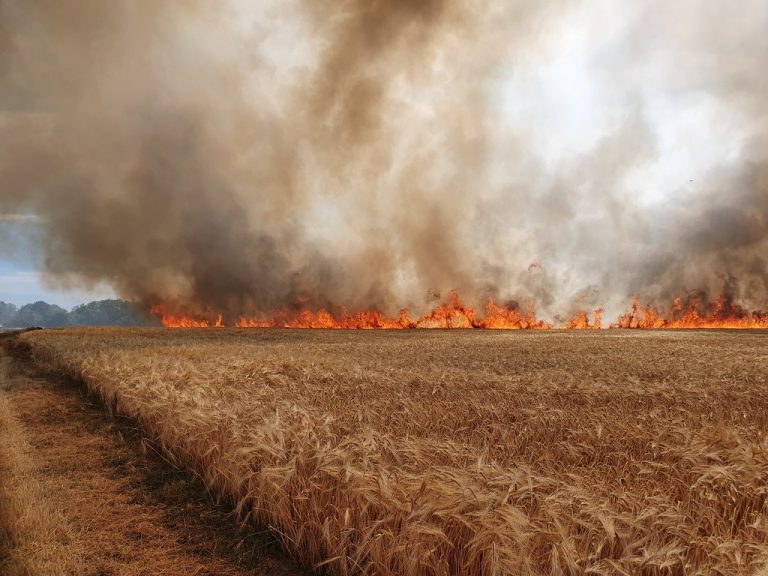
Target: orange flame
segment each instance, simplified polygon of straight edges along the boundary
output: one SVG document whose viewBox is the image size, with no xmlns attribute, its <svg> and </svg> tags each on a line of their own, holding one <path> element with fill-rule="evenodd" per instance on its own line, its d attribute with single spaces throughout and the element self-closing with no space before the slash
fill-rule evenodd
<svg viewBox="0 0 768 576">
<path fill-rule="evenodd" d="M 490 297 L 485 306 L 485 317 L 478 327 L 489 329 L 547 329 L 552 327 L 543 321 L 536 318 L 535 307 L 530 303 L 528 307 L 528 311 L 523 312 L 516 306 L 498 306 Z"/>
<path fill-rule="evenodd" d="M 455 292 L 450 292 L 448 301 L 439 305 L 418 319 L 412 320 L 408 309 L 402 309 L 397 318 L 389 317 L 376 310 L 370 310 L 351 315 L 344 310 L 337 316 L 324 309 L 315 311 L 305 308 L 294 310 L 286 308 L 270 315 L 248 317 L 243 315 L 232 324 L 237 327 L 258 328 L 315 328 L 338 329 L 399 329 L 422 328 L 456 328 L 471 329 L 476 328 L 499 329 L 544 329 L 552 327 L 538 319 L 532 306 L 526 311 L 522 311 L 516 306 L 499 306 L 490 298 L 486 304 L 484 317 L 479 320 L 474 309 L 466 306 Z M 163 326 L 177 328 L 212 327 L 222 326 L 221 314 L 214 322 L 204 319 L 191 317 L 184 314 L 167 312 L 163 305 L 151 307 L 150 312 L 159 318 Z"/>
<path fill-rule="evenodd" d="M 196 319 L 182 314 L 170 314 L 165 312 L 165 307 L 161 305 L 157 305 L 150 308 L 150 313 L 160 318 L 161 322 L 165 327 L 184 328 L 223 327 L 221 314 L 217 315 L 214 323 L 207 320 Z"/>
<path fill-rule="evenodd" d="M 528 302 L 524 311 L 516 303 L 498 305 L 490 297 L 484 307 L 482 318 L 478 316 L 474 308 L 466 306 L 456 292 L 450 292 L 448 301 L 440 304 L 418 319 L 412 320 L 408 309 L 403 309 L 397 317 L 389 317 L 378 311 L 371 310 L 350 314 L 344 309 L 337 315 L 324 309 L 312 310 L 306 307 L 295 309 L 285 308 L 275 313 L 255 316 L 242 316 L 231 324 L 236 327 L 251 328 L 359 329 L 492 329 L 515 330 L 549 329 L 553 326 L 537 318 L 534 305 Z M 686 301 L 676 298 L 668 310 L 662 311 L 649 305 L 641 305 L 638 297 L 633 298 L 631 307 L 609 328 L 643 329 L 768 328 L 768 313 L 757 311 L 750 313 L 727 297 L 723 295 L 709 302 L 695 295 Z M 179 313 L 169 313 L 162 304 L 149 309 L 151 313 L 157 316 L 165 327 L 182 328 L 218 327 L 224 326 L 221 314 L 217 314 L 210 319 L 198 318 Z M 568 330 L 601 329 L 603 309 L 593 311 L 592 322 L 587 311 L 581 311 L 562 326 Z"/>
<path fill-rule="evenodd" d="M 590 325 L 588 314 L 584 311 L 578 313 L 566 324 L 566 329 L 575 329 L 579 330 L 590 329 L 602 329 L 602 317 L 603 309 L 596 309 L 593 314 L 593 320 Z"/>
<path fill-rule="evenodd" d="M 664 312 L 647 305 L 641 307 L 638 298 L 634 296 L 632 305 L 628 312 L 620 317 L 615 326 L 621 328 L 633 328 L 650 329 L 654 328 L 683 329 L 732 328 L 730 329 L 768 328 L 768 314 L 760 311 L 754 311 L 751 315 L 739 305 L 732 302 L 730 297 L 724 294 L 710 302 L 706 302 L 699 296 L 692 296 L 685 304 L 680 297 L 675 299 L 668 311 Z"/>
</svg>

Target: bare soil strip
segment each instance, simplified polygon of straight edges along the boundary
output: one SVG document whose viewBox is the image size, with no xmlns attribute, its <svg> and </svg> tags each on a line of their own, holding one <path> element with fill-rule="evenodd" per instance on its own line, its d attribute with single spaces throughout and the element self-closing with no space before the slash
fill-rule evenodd
<svg viewBox="0 0 768 576">
<path fill-rule="evenodd" d="M 108 418 L 100 405 L 85 396 L 82 389 L 63 380 L 35 374 L 27 364 L 9 357 L 0 340 L 0 575 L 9 576 L 85 575 L 90 576 L 156 575 L 294 575 L 305 574 L 283 555 L 270 536 L 240 529 L 227 512 L 231 507 L 214 504 L 200 482 L 164 462 L 129 422 Z"/>
</svg>

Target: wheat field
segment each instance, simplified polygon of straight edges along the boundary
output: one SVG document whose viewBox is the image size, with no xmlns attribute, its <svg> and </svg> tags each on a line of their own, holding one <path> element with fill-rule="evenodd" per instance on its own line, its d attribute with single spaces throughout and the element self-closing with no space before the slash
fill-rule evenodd
<svg viewBox="0 0 768 576">
<path fill-rule="evenodd" d="M 230 499 L 242 520 L 271 528 L 298 561 L 332 574 L 411 575 L 485 574 L 490 575 L 629 574 L 634 575 L 763 574 L 768 556 L 768 393 L 768 335 L 760 332 L 709 332 L 604 331 L 600 332 L 362 331 L 74 329 L 25 333 L 20 340 L 39 364 L 83 381 L 110 409 L 135 419 L 172 460 L 198 473 L 215 493 Z"/>
</svg>

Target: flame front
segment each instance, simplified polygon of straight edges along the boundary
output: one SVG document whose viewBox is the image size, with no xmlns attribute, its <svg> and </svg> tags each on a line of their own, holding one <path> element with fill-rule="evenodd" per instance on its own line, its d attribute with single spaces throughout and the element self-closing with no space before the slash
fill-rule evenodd
<svg viewBox="0 0 768 576">
<path fill-rule="evenodd" d="M 528 302 L 524 310 L 515 304 L 499 305 L 489 297 L 480 316 L 474 308 L 466 306 L 456 292 L 451 292 L 448 299 L 417 319 L 412 319 L 409 310 L 403 308 L 397 317 L 390 317 L 374 309 L 353 314 L 343 310 L 336 315 L 324 309 L 314 310 L 304 306 L 294 309 L 285 308 L 275 313 L 241 317 L 226 325 L 244 328 L 350 329 L 379 330 L 410 329 L 474 329 L 535 330 L 562 328 L 572 330 L 603 329 L 603 309 L 595 309 L 591 315 L 586 311 L 579 311 L 571 319 L 557 327 L 537 318 L 534 304 Z M 740 329 L 768 328 L 768 312 L 757 311 L 749 312 L 725 294 L 710 302 L 697 295 L 687 299 L 677 298 L 667 310 L 641 304 L 639 297 L 634 297 L 628 311 L 608 326 L 612 328 L 637 329 L 698 329 L 717 328 Z M 159 318 L 163 326 L 173 328 L 197 328 L 220 327 L 225 325 L 221 314 L 214 314 L 208 319 L 167 311 L 163 304 L 151 307 L 150 312 Z"/>
<path fill-rule="evenodd" d="M 531 305 L 524 311 L 514 305 L 504 306 L 499 305 L 489 298 L 484 309 L 484 314 L 480 319 L 473 308 L 466 306 L 456 292 L 450 292 L 448 301 L 437 306 L 426 314 L 413 320 L 408 309 L 402 309 L 397 317 L 390 317 L 376 310 L 372 310 L 351 314 L 344 311 L 336 315 L 324 309 L 314 310 L 303 308 L 296 310 L 285 308 L 276 313 L 253 316 L 241 316 L 232 325 L 236 327 L 253 328 L 357 329 L 403 329 L 424 328 L 447 329 L 549 329 L 550 325 L 536 317 L 535 308 Z M 181 328 L 217 327 L 223 325 L 222 316 L 217 313 L 215 321 L 167 311 L 163 305 L 151 307 L 150 312 L 159 318 L 164 327 Z"/>
<path fill-rule="evenodd" d="M 739 305 L 733 302 L 727 295 L 723 294 L 711 302 L 706 302 L 699 296 L 692 297 L 685 303 L 678 297 L 665 313 L 648 305 L 641 306 L 637 297 L 633 298 L 633 304 L 626 314 L 621 316 L 615 326 L 620 328 L 661 329 L 687 329 L 726 328 L 733 329 L 768 328 L 768 313 L 757 311 L 750 313 Z"/>
<path fill-rule="evenodd" d="M 592 323 L 590 323 L 588 313 L 585 311 L 580 311 L 569 321 L 565 327 L 567 329 L 581 330 L 586 329 L 602 329 L 602 315 L 603 311 L 602 309 L 594 310 Z"/>
</svg>

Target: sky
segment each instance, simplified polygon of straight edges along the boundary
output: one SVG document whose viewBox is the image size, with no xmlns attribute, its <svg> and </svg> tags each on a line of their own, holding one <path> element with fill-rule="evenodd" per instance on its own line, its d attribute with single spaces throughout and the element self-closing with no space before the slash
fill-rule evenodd
<svg viewBox="0 0 768 576">
<path fill-rule="evenodd" d="M 55 282 L 46 281 L 45 274 L 36 267 L 33 262 L 20 259 L 6 259 L 0 260 L 0 301 L 14 304 L 20 306 L 41 300 L 70 309 L 74 306 L 92 301 L 117 297 L 109 286 L 103 284 L 99 286 L 88 288 L 83 287 L 65 288 Z"/>
<path fill-rule="evenodd" d="M 25 236 L 34 235 L 36 227 L 36 218 L 29 215 L 11 214 L 0 214 L 0 242 L 4 242 L 6 246 L 0 245 L 0 301 L 20 306 L 42 300 L 68 309 L 90 301 L 116 297 L 114 291 L 104 283 L 93 287 L 73 286 L 66 288 L 66 284 L 49 277 L 44 271 L 40 261 L 39 252 L 32 241 L 24 241 Z"/>
<path fill-rule="evenodd" d="M 106 286 L 99 289 L 77 289 L 67 290 L 57 287 L 52 287 L 45 282 L 40 272 L 35 270 L 25 270 L 17 264 L 5 262 L 0 268 L 0 300 L 20 306 L 41 300 L 69 309 L 77 305 L 97 300 L 115 297 L 114 292 Z"/>
</svg>

